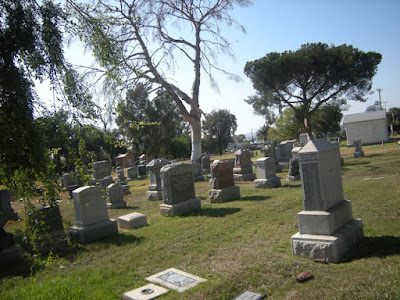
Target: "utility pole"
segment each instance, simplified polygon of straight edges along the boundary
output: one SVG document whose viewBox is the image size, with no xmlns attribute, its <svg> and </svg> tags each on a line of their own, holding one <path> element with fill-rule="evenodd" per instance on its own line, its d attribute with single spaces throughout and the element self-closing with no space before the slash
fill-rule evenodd
<svg viewBox="0 0 400 300">
<path fill-rule="evenodd" d="M 382 110 L 382 107 L 381 94 L 382 89 L 380 88 L 377 89 L 377 90 L 379 94 L 379 109 Z"/>
</svg>

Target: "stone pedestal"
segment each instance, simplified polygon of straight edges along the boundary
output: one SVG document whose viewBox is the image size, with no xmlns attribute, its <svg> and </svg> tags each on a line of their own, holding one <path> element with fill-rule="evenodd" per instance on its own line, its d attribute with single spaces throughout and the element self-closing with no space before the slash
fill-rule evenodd
<svg viewBox="0 0 400 300">
<path fill-rule="evenodd" d="M 134 212 L 129 214 L 118 217 L 118 219 L 119 227 L 125 229 L 134 229 L 149 225 L 148 224 L 146 215 L 140 213 Z"/>
<path fill-rule="evenodd" d="M 161 179 L 162 198 L 164 203 L 160 205 L 160 211 L 161 215 L 172 217 L 181 215 L 191 211 L 201 209 L 201 203 L 199 198 L 195 197 L 195 190 L 192 165 L 185 163 L 173 163 L 173 164 L 163 166 L 160 171 Z"/>
<path fill-rule="evenodd" d="M 240 199 L 240 190 L 239 186 L 233 186 L 221 189 L 212 189 L 208 191 L 208 192 L 210 203 L 221 203 Z"/>
<path fill-rule="evenodd" d="M 361 220 L 353 218 L 352 214 L 351 201 L 344 200 L 341 173 L 341 168 L 338 150 L 338 147 L 324 140 L 312 140 L 304 147 L 299 152 L 299 159 L 302 182 L 304 210 L 298 214 L 298 218 L 299 232 L 292 236 L 291 240 L 293 253 L 296 255 L 307 256 L 314 259 L 323 259 L 329 262 L 338 263 L 343 255 L 358 243 L 363 236 L 363 228 Z"/>
<path fill-rule="evenodd" d="M 116 220 L 109 219 L 106 202 L 104 198 L 100 194 L 100 189 L 97 187 L 92 187 L 86 186 L 77 189 L 73 193 L 75 216 L 76 221 L 74 226 L 69 229 L 71 238 L 82 244 L 89 243 L 113 234 L 118 234 L 118 225 Z"/>
<path fill-rule="evenodd" d="M 281 186 L 281 181 L 279 177 L 275 176 L 270 178 L 264 179 L 258 179 L 254 180 L 255 188 L 277 188 Z"/>
</svg>

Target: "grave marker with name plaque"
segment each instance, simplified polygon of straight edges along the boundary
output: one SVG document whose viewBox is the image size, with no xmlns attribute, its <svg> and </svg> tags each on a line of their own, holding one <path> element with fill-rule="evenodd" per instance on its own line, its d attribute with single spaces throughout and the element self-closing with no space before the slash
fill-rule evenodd
<svg viewBox="0 0 400 300">
<path fill-rule="evenodd" d="M 192 210 L 200 209 L 200 199 L 195 197 L 195 193 L 193 171 L 191 164 L 183 163 L 176 163 L 163 166 L 160 171 L 161 181 L 162 197 L 164 204 L 160 205 L 161 214 L 169 216 L 177 216 Z"/>
</svg>

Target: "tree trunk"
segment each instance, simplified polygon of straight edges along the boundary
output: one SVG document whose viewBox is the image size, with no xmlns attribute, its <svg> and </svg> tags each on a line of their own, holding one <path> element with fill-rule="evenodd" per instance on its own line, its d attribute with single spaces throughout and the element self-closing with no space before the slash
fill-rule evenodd
<svg viewBox="0 0 400 300">
<path fill-rule="evenodd" d="M 310 121 L 311 117 L 307 115 L 304 118 L 304 125 L 308 140 L 308 141 L 313 140 L 312 130 L 311 127 Z"/>
<path fill-rule="evenodd" d="M 196 162 L 201 157 L 202 151 L 201 127 L 201 123 L 200 119 L 196 119 L 191 122 L 190 121 L 191 131 L 191 140 L 192 144 L 191 157 L 191 162 Z"/>
</svg>

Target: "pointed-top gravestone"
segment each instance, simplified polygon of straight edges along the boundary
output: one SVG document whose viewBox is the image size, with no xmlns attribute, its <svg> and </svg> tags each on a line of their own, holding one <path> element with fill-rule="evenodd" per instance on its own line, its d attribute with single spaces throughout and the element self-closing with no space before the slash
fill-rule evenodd
<svg viewBox="0 0 400 300">
<path fill-rule="evenodd" d="M 341 257 L 363 237 L 363 228 L 361 220 L 353 219 L 352 213 L 351 202 L 344 199 L 341 172 L 340 160 L 337 146 L 332 144 L 325 140 L 312 140 L 299 151 L 299 160 L 303 192 L 303 198 L 304 210 L 298 214 L 298 218 L 299 232 L 291 237 L 293 253 L 297 255 L 308 256 L 314 259 L 323 259 L 329 262 L 339 263 Z"/>
</svg>

